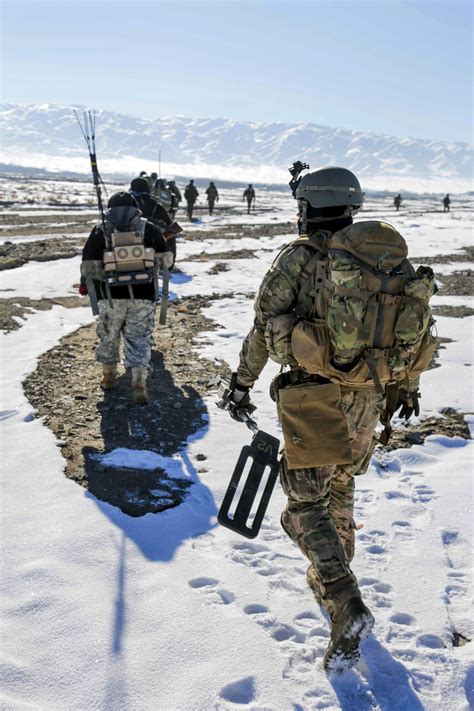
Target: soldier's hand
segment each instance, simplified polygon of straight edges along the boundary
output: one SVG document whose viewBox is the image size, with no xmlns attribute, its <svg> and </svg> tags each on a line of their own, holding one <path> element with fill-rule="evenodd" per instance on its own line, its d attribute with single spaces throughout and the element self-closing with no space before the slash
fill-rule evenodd
<svg viewBox="0 0 474 711">
<path fill-rule="evenodd" d="M 412 415 L 418 416 L 420 413 L 420 406 L 419 401 L 421 396 L 418 390 L 410 392 L 400 388 L 398 395 L 398 400 L 395 412 L 399 409 L 398 416 L 408 421 Z"/>
<path fill-rule="evenodd" d="M 249 393 L 251 388 L 237 384 L 237 378 L 236 373 L 233 373 L 230 380 L 229 386 L 224 392 L 222 399 L 217 405 L 223 409 L 226 409 L 234 420 L 243 422 L 256 410 L 256 406 L 251 402 Z"/>
</svg>

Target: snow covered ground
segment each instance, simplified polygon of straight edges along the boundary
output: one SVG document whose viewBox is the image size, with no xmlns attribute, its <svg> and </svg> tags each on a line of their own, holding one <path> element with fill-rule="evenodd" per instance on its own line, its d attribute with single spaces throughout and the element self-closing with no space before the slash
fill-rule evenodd
<svg viewBox="0 0 474 711">
<path fill-rule="evenodd" d="M 208 396 L 209 423 L 173 457 L 161 462 L 171 474 L 190 477 L 195 483 L 182 506 L 157 515 L 132 518 L 94 497 L 61 474 L 65 465 L 55 437 L 34 415 L 20 383 L 35 367 L 38 357 L 65 335 L 92 319 L 88 310 L 57 307 L 28 315 L 20 330 L 0 335 L 3 381 L 1 410 L 3 479 L 3 643 L 2 647 L 3 709 L 178 711 L 312 711 L 318 709 L 401 711 L 467 710 L 474 703 L 472 643 L 453 648 L 454 632 L 472 640 L 472 503 L 473 443 L 462 439 L 431 435 L 424 444 L 374 458 L 367 474 L 357 481 L 356 521 L 365 526 L 358 532 L 354 568 L 377 623 L 373 635 L 362 644 L 362 660 L 355 670 L 339 678 L 327 678 L 320 661 L 328 640 L 328 625 L 305 583 L 306 561 L 281 530 L 278 519 L 285 499 L 277 486 L 259 537 L 250 542 L 216 525 L 216 514 L 240 448 L 250 441 L 250 432 L 215 407 L 215 396 Z M 202 242 L 184 241 L 179 245 L 181 273 L 172 277 L 174 294 L 222 294 L 205 311 L 220 327 L 196 340 L 196 357 L 219 358 L 235 367 L 241 342 L 252 321 L 252 303 L 249 298 L 284 239 L 241 240 L 230 237 Z M 440 352 L 441 366 L 422 377 L 423 414 L 433 414 L 448 406 L 472 413 L 472 319 L 439 318 L 438 332 L 450 340 Z M 388 202 L 372 201 L 363 217 L 388 219 L 406 236 L 413 257 L 456 254 L 471 241 L 472 213 L 436 214 L 434 201 L 422 200 L 396 215 Z M 48 263 L 30 263 L 0 275 L 5 295 L 38 297 L 71 294 L 78 274 L 77 258 Z M 227 251 L 261 247 L 256 259 L 226 260 L 231 270 L 208 276 L 209 264 L 186 260 L 200 250 Z M 279 430 L 267 387 L 277 366 L 269 365 L 254 389 L 260 427 L 275 435 Z M 295 204 L 281 193 L 274 212 L 248 218 L 273 224 L 291 219 Z M 115 454 L 118 460 L 146 467 L 149 454 L 129 451 Z M 473 298 L 438 296 L 435 303 L 472 306 Z M 205 218 L 192 229 L 226 224 L 226 218 Z M 206 456 L 205 471 L 198 472 L 200 453 Z M 230 234 L 242 215 L 228 219 Z M 237 193 L 225 197 L 241 205 Z"/>
</svg>

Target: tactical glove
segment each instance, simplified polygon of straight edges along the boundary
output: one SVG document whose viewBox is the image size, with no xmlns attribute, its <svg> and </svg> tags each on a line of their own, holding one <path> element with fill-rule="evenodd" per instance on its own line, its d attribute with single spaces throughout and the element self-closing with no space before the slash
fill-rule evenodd
<svg viewBox="0 0 474 711">
<path fill-rule="evenodd" d="M 88 294 L 87 287 L 83 284 L 82 283 L 79 287 L 79 293 L 81 296 L 85 296 Z"/>
<path fill-rule="evenodd" d="M 419 400 L 421 396 L 418 390 L 410 392 L 402 389 L 400 389 L 398 393 L 398 400 L 395 411 L 399 410 L 398 416 L 408 421 L 412 415 L 418 416 L 420 412 Z"/>
<path fill-rule="evenodd" d="M 249 416 L 256 410 L 256 406 L 251 402 L 249 394 L 250 388 L 238 384 L 236 373 L 233 373 L 230 381 L 229 387 L 225 394 L 223 399 L 226 401 L 226 408 L 234 420 L 242 422 L 246 419 L 245 415 Z"/>
</svg>

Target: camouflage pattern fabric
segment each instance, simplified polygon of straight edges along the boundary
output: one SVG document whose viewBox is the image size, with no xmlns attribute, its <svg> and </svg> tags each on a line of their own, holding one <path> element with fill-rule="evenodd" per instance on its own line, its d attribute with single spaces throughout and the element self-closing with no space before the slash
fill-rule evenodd
<svg viewBox="0 0 474 711">
<path fill-rule="evenodd" d="M 99 317 L 97 327 L 97 333 L 99 337 L 99 344 L 96 350 L 96 360 L 103 364 L 117 364 L 120 360 L 120 342 L 122 334 L 124 342 L 124 359 L 126 368 L 150 368 L 151 349 L 153 344 L 153 332 L 156 303 L 145 299 L 112 299 L 112 306 L 108 301 L 100 300 L 98 304 L 99 308 Z"/>
<path fill-rule="evenodd" d="M 314 250 L 304 245 L 290 246 L 282 250 L 265 276 L 255 299 L 255 313 L 254 326 L 245 339 L 242 347 L 237 374 L 239 383 L 246 386 L 252 386 L 259 376 L 267 362 L 269 356 L 265 336 L 265 331 L 269 320 L 276 316 L 286 314 L 291 311 L 299 292 L 301 275 L 304 267 L 314 255 Z M 300 304 L 300 308 L 308 317 L 312 314 L 314 307 L 313 299 L 309 293 Z"/>
<path fill-rule="evenodd" d="M 341 388 L 342 406 L 348 427 L 353 459 L 350 464 L 303 469 L 288 470 L 284 457 L 282 461 L 281 480 L 283 489 L 288 498 L 288 504 L 282 515 L 282 526 L 310 561 L 314 569 L 311 573 L 312 586 L 320 602 L 331 615 L 337 606 L 339 600 L 327 588 L 331 589 L 331 583 L 347 576 L 350 585 L 356 594 L 358 587 L 349 565 L 354 555 L 354 477 L 366 471 L 375 445 L 374 430 L 384 405 L 384 399 L 373 390 L 355 390 Z"/>
</svg>

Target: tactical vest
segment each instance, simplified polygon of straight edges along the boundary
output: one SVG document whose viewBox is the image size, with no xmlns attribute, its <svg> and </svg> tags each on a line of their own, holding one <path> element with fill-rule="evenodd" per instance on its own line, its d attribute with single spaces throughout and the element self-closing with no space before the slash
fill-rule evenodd
<svg viewBox="0 0 474 711">
<path fill-rule="evenodd" d="M 388 382 L 414 381 L 430 362 L 436 343 L 431 333 L 432 317 L 428 302 L 436 287 L 432 270 L 428 267 L 420 267 L 415 271 L 407 258 L 407 246 L 402 236 L 391 226 L 383 222 L 369 221 L 354 224 L 332 235 L 322 232 L 295 240 L 290 246 L 305 245 L 315 252 L 302 271 L 297 302 L 292 312 L 272 318 L 267 322 L 265 336 L 270 358 L 281 364 L 298 365 L 307 372 L 353 388 L 375 387 L 382 393 Z"/>
<path fill-rule="evenodd" d="M 106 222 L 106 243 L 107 247 L 104 253 L 104 275 L 106 283 L 110 286 L 142 284 L 154 281 L 155 263 L 155 250 L 144 246 L 145 229 L 147 221 L 141 217 L 135 224 L 136 229 L 129 231 L 118 231 L 110 222 Z"/>
</svg>

